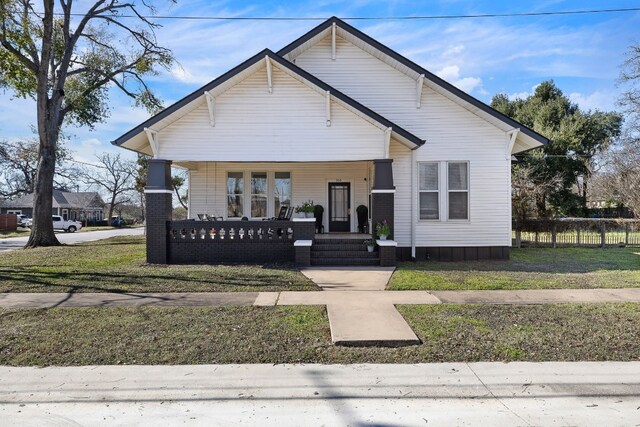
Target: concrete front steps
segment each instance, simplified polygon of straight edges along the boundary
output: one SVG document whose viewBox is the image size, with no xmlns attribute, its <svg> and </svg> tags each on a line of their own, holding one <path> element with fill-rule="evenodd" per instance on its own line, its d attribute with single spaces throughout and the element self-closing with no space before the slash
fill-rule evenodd
<svg viewBox="0 0 640 427">
<path fill-rule="evenodd" d="M 380 265 L 379 254 L 377 251 L 369 252 L 364 244 L 365 238 L 328 238 L 324 237 L 315 239 L 311 249 L 311 266 L 376 266 Z"/>
</svg>

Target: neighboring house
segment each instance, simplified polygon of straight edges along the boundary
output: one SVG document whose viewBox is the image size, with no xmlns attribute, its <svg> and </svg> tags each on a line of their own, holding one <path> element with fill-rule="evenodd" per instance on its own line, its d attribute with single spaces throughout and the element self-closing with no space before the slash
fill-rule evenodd
<svg viewBox="0 0 640 427">
<path fill-rule="evenodd" d="M 325 232 L 357 232 L 355 209 L 360 204 L 368 206 L 372 228 L 383 219 L 390 222 L 392 242 L 382 243 L 379 261 L 385 265 L 396 261 L 388 258 L 390 245 L 400 259 L 463 259 L 508 258 L 511 241 L 510 167 L 512 155 L 544 145 L 549 140 L 460 90 L 339 19 L 331 18 L 278 52 L 264 50 L 115 140 L 113 144 L 151 156 L 147 193 L 148 261 L 153 262 L 225 261 L 262 260 L 270 255 L 265 249 L 262 257 L 249 247 L 236 251 L 230 250 L 230 226 L 237 242 L 250 243 L 244 233 L 265 233 L 254 220 L 277 216 L 281 205 L 299 205 L 310 199 L 325 208 L 323 223 Z M 223 217 L 225 222 L 170 222 L 168 244 L 166 237 L 171 205 L 170 164 L 189 170 L 189 219 L 204 214 Z M 297 262 L 308 263 L 307 252 L 323 242 L 299 224 L 286 227 L 263 226 L 291 243 L 295 242 Z M 343 246 L 342 263 L 348 263 L 354 246 Z M 292 258 L 293 249 L 276 256 L 271 252 L 276 259 Z M 243 217 L 249 218 L 249 222 L 233 222 Z"/>
<path fill-rule="evenodd" d="M 58 189 L 53 189 L 52 214 L 61 216 L 66 220 L 86 221 L 89 223 L 95 223 L 103 220 L 103 213 L 105 204 L 100 196 L 97 192 L 71 192 Z M 33 195 L 29 194 L 12 200 L 8 200 L 0 202 L 0 213 L 5 213 L 24 214 L 32 218 L 33 210 Z"/>
</svg>

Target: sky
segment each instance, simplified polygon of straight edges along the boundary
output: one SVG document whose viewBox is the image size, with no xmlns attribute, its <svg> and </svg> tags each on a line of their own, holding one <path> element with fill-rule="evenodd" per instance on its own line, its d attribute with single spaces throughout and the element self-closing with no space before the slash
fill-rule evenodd
<svg viewBox="0 0 640 427">
<path fill-rule="evenodd" d="M 616 99 L 621 91 L 616 82 L 630 45 L 640 42 L 640 11 L 621 13 L 464 19 L 398 20 L 345 20 L 362 31 L 484 102 L 489 103 L 493 95 L 503 92 L 512 98 L 528 96 L 541 81 L 553 79 L 560 89 L 584 110 L 617 110 Z M 266 47 L 276 51 L 330 17 L 387 17 L 539 12 L 640 7 L 638 0 L 587 0 L 575 1 L 543 0 L 535 2 L 444 0 L 435 1 L 369 0 L 261 1 L 194 1 L 178 0 L 175 4 L 157 1 L 159 15 L 183 16 L 266 17 L 317 17 L 322 19 L 305 21 L 199 20 L 157 20 L 161 25 L 156 34 L 160 44 L 172 50 L 178 64 L 170 70 L 148 79 L 149 85 L 168 106 Z M 107 151 L 120 153 L 127 158 L 135 158 L 133 153 L 112 146 L 110 142 L 149 117 L 145 110 L 135 107 L 129 99 L 114 89 L 110 91 L 110 117 L 92 129 L 67 127 L 64 132 L 70 137 L 68 145 L 78 161 L 94 162 L 96 153 Z M 35 118 L 35 102 L 14 97 L 10 90 L 0 91 L 0 141 L 31 137 Z M 87 2 L 80 1 L 77 12 L 83 12 Z"/>
</svg>

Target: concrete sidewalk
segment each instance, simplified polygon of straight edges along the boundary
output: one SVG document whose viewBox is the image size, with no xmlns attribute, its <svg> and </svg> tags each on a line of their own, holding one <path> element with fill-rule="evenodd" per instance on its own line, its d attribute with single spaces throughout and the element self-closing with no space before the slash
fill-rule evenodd
<svg viewBox="0 0 640 427">
<path fill-rule="evenodd" d="M 440 426 L 461 425 L 523 426 L 538 425 L 622 426 L 637 425 L 640 419 L 640 362 L 516 363 L 459 363 L 400 365 L 213 365 L 187 366 L 108 366 L 25 368 L 0 367 L 0 418 L 5 426 L 76 425 L 108 426 L 143 425 L 171 426 L 179 424 L 228 426 L 241 425 L 279 426 L 318 425 Z"/>
<path fill-rule="evenodd" d="M 145 306 L 199 306 L 244 305 L 266 306 L 285 305 L 314 305 L 353 304 L 364 301 L 374 304 L 409 305 L 436 304 L 531 304 L 590 303 L 623 302 L 640 302 L 640 288 L 623 288 L 619 289 L 559 289 L 537 290 L 490 290 L 468 291 L 349 291 L 333 292 L 311 291 L 257 292 L 207 292 L 163 293 L 0 293 L 0 308 L 27 308 Z"/>
<path fill-rule="evenodd" d="M 563 303 L 640 302 L 640 288 L 622 289 L 560 289 L 538 290 L 500 291 L 370 291 L 365 290 L 276 292 L 171 293 L 0 293 L 0 308 L 106 307 L 129 306 L 216 306 L 239 305 L 269 306 L 282 305 L 326 305 L 333 343 L 339 345 L 367 346 L 374 345 L 388 346 L 411 345 L 421 342 L 394 306 L 400 304 L 538 304 Z"/>
</svg>

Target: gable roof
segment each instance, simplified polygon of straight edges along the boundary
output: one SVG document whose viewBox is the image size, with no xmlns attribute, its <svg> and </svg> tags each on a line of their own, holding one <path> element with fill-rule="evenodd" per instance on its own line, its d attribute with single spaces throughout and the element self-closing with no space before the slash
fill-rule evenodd
<svg viewBox="0 0 640 427">
<path fill-rule="evenodd" d="M 320 24 L 299 38 L 278 51 L 277 54 L 290 61 L 297 50 L 302 50 L 314 44 L 314 38 L 324 38 L 324 32 L 330 30 L 334 23 L 339 28 L 365 43 L 380 53 L 389 57 L 402 67 L 412 71 L 419 75 L 424 74 L 425 78 L 436 86 L 458 98 L 490 116 L 514 128 L 519 128 L 521 132 L 538 143 L 545 145 L 551 143 L 549 139 L 511 118 L 498 111 L 481 101 L 461 90 L 417 64 L 340 19 L 334 16 Z"/>
<path fill-rule="evenodd" d="M 52 207 L 57 208 L 85 209 L 88 208 L 102 208 L 104 204 L 100 196 L 97 192 L 69 192 L 58 189 L 53 189 Z M 33 206 L 33 194 L 27 194 L 12 200 L 7 200 L 2 202 L 2 206 L 8 208 L 28 208 Z"/>
<path fill-rule="evenodd" d="M 360 103 L 270 50 L 265 49 L 244 62 L 183 98 L 129 131 L 112 142 L 113 145 L 121 145 L 144 132 L 145 128 L 149 128 L 165 119 L 197 100 L 205 96 L 203 92 L 212 90 L 225 84 L 238 75 L 246 71 L 267 57 L 279 66 L 324 91 L 329 91 L 332 97 L 342 102 L 343 104 L 382 126 L 392 129 L 392 134 L 400 140 L 408 142 L 414 150 L 426 142 L 417 136 Z"/>
</svg>

